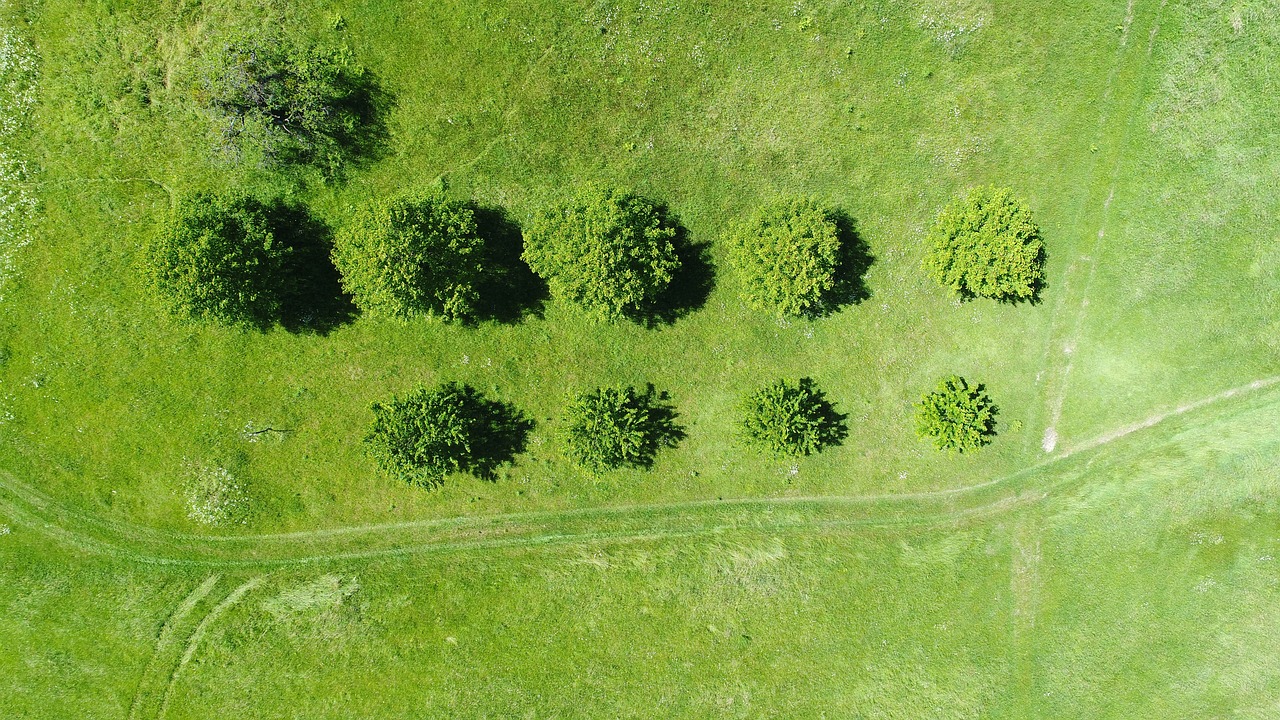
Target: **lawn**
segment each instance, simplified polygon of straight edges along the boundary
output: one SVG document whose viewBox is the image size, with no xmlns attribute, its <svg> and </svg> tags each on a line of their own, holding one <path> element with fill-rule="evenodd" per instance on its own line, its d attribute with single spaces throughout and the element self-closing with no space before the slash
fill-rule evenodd
<svg viewBox="0 0 1280 720">
<path fill-rule="evenodd" d="M 5 122 L 0 132 L 0 598 L 0 703 L 15 717 L 1270 717 L 1280 701 L 1275 662 L 1277 471 L 1277 229 L 1276 5 L 1272 2 L 1013 2 L 561 3 L 542 2 L 164 3 L 42 1 L 3 6 Z M 436 182 L 514 227 L 570 185 L 613 182 L 668 206 L 701 256 L 678 313 L 652 324 L 594 322 L 546 298 L 498 296 L 503 317 L 468 326 L 349 317 L 320 328 L 249 331 L 180 322 L 152 303 L 138 275 L 140 250 L 177 193 L 238 186 L 303 202 L 331 229 L 368 198 Z M 217 162 L 183 96 L 193 46 L 224 27 L 267 24 L 349 50 L 376 79 L 385 102 L 383 146 L 337 180 Z M 809 193 L 851 216 L 872 257 L 864 298 L 820 319 L 780 322 L 749 309 L 725 257 L 722 232 L 763 201 Z M 526 451 L 490 481 L 456 474 L 430 490 L 382 476 L 361 448 L 373 402 L 441 381 L 464 381 L 526 410 L 537 422 Z M 1040 304 L 960 303 L 921 270 L 925 231 L 940 208 L 967 186 L 1010 185 L 1036 213 L 1048 250 L 1048 283 Z M 649 469 L 584 474 L 559 449 L 560 417 L 570 393 L 606 384 L 651 382 L 670 393 L 688 437 Z M 815 378 L 849 423 L 843 444 L 812 457 L 783 462 L 744 448 L 732 429 L 739 398 L 777 377 Z M 978 453 L 944 454 L 914 435 L 910 405 L 951 372 L 985 384 L 999 408 L 996 440 Z M 188 519 L 182 485 L 197 468 L 225 468 L 247 487 L 253 511 L 243 526 L 208 529 Z M 39 78 L 29 107 L 14 96 L 14 37 L 32 44 Z"/>
</svg>

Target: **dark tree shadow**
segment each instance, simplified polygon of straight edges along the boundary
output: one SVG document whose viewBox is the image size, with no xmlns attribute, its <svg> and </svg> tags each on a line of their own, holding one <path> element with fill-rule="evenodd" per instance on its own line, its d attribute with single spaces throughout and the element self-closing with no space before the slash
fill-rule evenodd
<svg viewBox="0 0 1280 720">
<path fill-rule="evenodd" d="M 675 236 L 672 241 L 680 265 L 666 290 L 657 297 L 648 308 L 628 314 L 629 318 L 650 327 L 672 324 L 678 320 L 702 308 L 706 303 L 715 285 L 715 268 L 709 252 L 710 243 L 693 243 L 689 238 L 687 230 L 667 206 L 658 204 L 656 208 L 663 226 L 675 229 Z"/>
<path fill-rule="evenodd" d="M 848 437 L 848 431 L 846 423 L 848 415 L 837 412 L 833 404 L 827 399 L 825 391 L 819 389 L 812 378 L 806 377 L 800 379 L 799 384 L 801 389 L 811 394 L 813 403 L 818 416 L 816 452 L 820 452 L 827 447 L 839 446 Z"/>
<path fill-rule="evenodd" d="M 642 417 L 644 438 L 633 465 L 647 470 L 653 466 L 658 452 L 664 448 L 674 448 L 688 436 L 685 429 L 677 423 L 678 413 L 670 402 L 670 395 L 665 391 L 658 393 L 653 384 L 649 382 L 644 393 L 639 396 L 639 407 Z"/>
<path fill-rule="evenodd" d="M 475 216 L 478 234 L 484 241 L 486 254 L 483 273 L 478 289 L 477 320 L 488 320 L 505 323 L 517 323 L 529 314 L 541 317 L 548 294 L 547 284 L 531 270 L 522 258 L 524 243 L 522 230 L 503 208 L 478 205 L 473 203 L 471 208 Z"/>
<path fill-rule="evenodd" d="M 499 466 L 512 463 L 516 455 L 525 451 L 528 434 L 535 428 L 535 422 L 515 406 L 509 403 L 485 398 L 468 386 L 468 390 L 475 393 L 474 433 L 471 438 L 473 457 L 460 469 L 473 474 L 478 478 L 491 481 L 496 480 L 496 471 Z"/>
<path fill-rule="evenodd" d="M 275 238 L 292 251 L 284 270 L 286 281 L 280 289 L 281 297 L 279 322 L 288 332 L 326 334 L 355 318 L 357 311 L 350 297 L 342 290 L 340 274 L 331 261 L 332 238 L 330 229 L 302 206 L 276 201 L 267 207 L 267 216 Z"/>
<path fill-rule="evenodd" d="M 828 295 L 820 314 L 829 314 L 837 311 L 847 305 L 856 305 L 870 298 L 870 293 L 865 277 L 875 260 L 867 244 L 857 231 L 855 220 L 842 210 L 830 210 L 830 216 L 836 226 L 840 244 L 840 252 L 835 272 L 835 285 Z"/>
<path fill-rule="evenodd" d="M 395 105 L 395 97 L 382 86 L 375 74 L 366 68 L 355 72 L 344 71 L 339 76 L 337 84 L 339 95 L 335 100 L 335 109 L 349 120 L 334 135 L 333 139 L 339 149 L 345 162 L 357 167 L 369 164 L 387 156 L 390 150 L 390 135 L 387 119 Z"/>
</svg>

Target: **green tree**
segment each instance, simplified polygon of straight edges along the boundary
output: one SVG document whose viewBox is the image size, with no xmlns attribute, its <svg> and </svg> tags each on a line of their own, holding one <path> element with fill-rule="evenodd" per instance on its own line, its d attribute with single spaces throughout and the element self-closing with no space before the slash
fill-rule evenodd
<svg viewBox="0 0 1280 720">
<path fill-rule="evenodd" d="M 972 189 L 964 196 L 953 201 L 942 210 L 928 235 L 924 266 L 932 278 L 964 299 L 983 297 L 1005 302 L 1036 301 L 1044 282 L 1045 249 L 1031 212 L 1007 189 L 988 186 Z"/>
<path fill-rule="evenodd" d="M 847 434 L 843 415 L 839 414 L 811 378 L 803 378 L 793 383 L 781 378 L 746 397 L 741 406 L 740 430 L 747 443 L 780 457 L 808 455 L 819 452 L 826 447 L 838 444 Z"/>
<path fill-rule="evenodd" d="M 664 402 L 667 398 L 650 385 L 642 392 L 633 387 L 618 387 L 600 388 L 574 397 L 566 410 L 564 438 L 566 453 L 582 467 L 596 473 L 624 466 L 651 467 L 659 448 L 675 446 L 684 436 L 684 431 L 676 423 L 677 414 L 672 406 Z"/>
<path fill-rule="evenodd" d="M 491 400 L 475 389 L 465 384 L 447 383 L 434 388 L 419 387 L 403 397 L 396 397 L 386 403 L 375 403 L 372 407 L 374 419 L 365 438 L 366 449 L 384 472 L 413 484 L 436 485 L 450 472 L 468 472 L 487 477 L 501 464 L 510 462 L 524 447 L 525 438 L 533 424 L 520 411 L 505 403 Z"/>
<path fill-rule="evenodd" d="M 648 201 L 617 189 L 589 184 L 579 188 L 567 198 L 537 211 L 525 228 L 526 245 L 523 257 L 533 271 L 545 280 L 553 297 L 578 305 L 600 318 L 609 320 L 646 313 L 670 283 L 680 264 L 673 242 L 677 231 L 665 221 L 659 209 Z"/>
<path fill-rule="evenodd" d="M 343 52 L 298 41 L 277 30 L 265 28 L 249 33 L 238 33 L 213 43 L 196 57 L 195 101 L 211 121 L 218 149 L 234 160 L 254 159 L 264 165 L 298 162 L 316 164 L 329 171 L 336 171 L 361 142 L 362 127 L 369 123 L 366 72 Z"/>
<path fill-rule="evenodd" d="M 211 319 L 233 324 L 263 326 L 277 319 L 282 301 L 293 283 L 287 272 L 291 249 L 276 238 L 271 226 L 269 207 L 256 198 L 240 193 L 221 195 L 202 192 L 180 199 L 144 252 L 145 274 L 154 293 L 176 313 L 198 319 Z"/>
<path fill-rule="evenodd" d="M 990 443 L 995 434 L 995 419 L 998 409 L 986 394 L 982 385 L 972 386 L 961 376 L 951 375 L 940 380 L 936 390 L 926 394 L 916 406 L 915 414 L 917 433 L 923 438 L 931 438 L 938 449 L 962 452 L 975 450 Z"/>
<path fill-rule="evenodd" d="M 421 315 L 437 316 L 447 320 L 466 318 L 474 314 L 485 246 L 478 236 L 473 211 L 464 203 L 448 200 L 442 192 L 413 190 L 388 200 L 377 200 L 357 211 L 348 224 L 337 232 L 332 258 L 342 277 L 343 286 L 360 309 L 368 314 L 405 318 Z"/>
<path fill-rule="evenodd" d="M 782 316 L 811 316 L 821 313 L 828 305 L 829 294 L 836 286 L 836 271 L 840 261 L 841 241 L 834 213 L 812 198 L 784 199 L 762 206 L 750 218 L 733 226 L 726 236 L 731 261 L 741 278 L 745 298 L 753 308 Z"/>
</svg>

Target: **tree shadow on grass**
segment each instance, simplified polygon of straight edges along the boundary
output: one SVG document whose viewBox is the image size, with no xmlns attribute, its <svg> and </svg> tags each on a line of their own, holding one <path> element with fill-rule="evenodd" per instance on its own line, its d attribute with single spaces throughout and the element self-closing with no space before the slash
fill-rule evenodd
<svg viewBox="0 0 1280 720">
<path fill-rule="evenodd" d="M 875 259 L 865 241 L 858 233 L 855 220 L 844 211 L 839 209 L 830 211 L 829 216 L 835 224 L 840 242 L 840 251 L 835 272 L 835 285 L 828 294 L 820 315 L 835 313 L 847 305 L 856 305 L 870 298 L 871 294 L 866 282 L 866 276 Z"/>
<path fill-rule="evenodd" d="M 512 463 L 515 457 L 526 449 L 528 434 L 535 428 L 535 422 L 515 405 L 501 401 L 479 398 L 475 409 L 475 433 L 471 439 L 474 456 L 462 469 L 483 480 L 496 481 L 498 467 Z"/>
<path fill-rule="evenodd" d="M 650 327 L 673 324 L 678 320 L 704 307 L 715 285 L 715 268 L 709 252 L 710 243 L 695 243 L 690 240 L 688 231 L 666 205 L 656 205 L 663 226 L 673 228 L 676 232 L 672 242 L 680 265 L 667 288 L 644 310 L 628 314 L 629 318 Z"/>
<path fill-rule="evenodd" d="M 395 105 L 395 97 L 383 87 L 374 73 L 366 68 L 356 72 L 342 72 L 337 83 L 340 95 L 335 101 L 336 109 L 345 116 L 352 119 L 333 138 L 341 153 L 343 160 L 356 167 L 364 166 L 388 156 L 390 149 L 390 135 L 387 120 Z"/>
<path fill-rule="evenodd" d="M 288 282 L 281 288 L 280 325 L 292 333 L 325 335 L 356 317 L 357 310 L 350 297 L 342 290 L 341 277 L 331 260 L 332 234 L 328 227 L 314 216 L 303 206 L 277 201 L 268 206 L 268 219 L 275 238 L 292 250 L 284 272 Z"/>
<path fill-rule="evenodd" d="M 548 294 L 547 284 L 531 270 L 522 258 L 524 247 L 523 235 L 520 227 L 503 208 L 472 204 L 478 234 L 484 241 L 486 254 L 483 274 L 479 284 L 476 319 L 518 324 L 527 314 L 541 317 Z"/>
<path fill-rule="evenodd" d="M 655 461 L 657 453 L 664 448 L 674 448 L 687 437 L 687 432 L 677 421 L 679 416 L 666 391 L 658 392 L 653 384 L 649 382 L 644 393 L 639 396 L 641 410 L 644 415 L 644 438 L 639 450 L 639 457 L 631 464 L 644 469 L 651 469 Z"/>
<path fill-rule="evenodd" d="M 816 452 L 820 452 L 826 448 L 841 445 L 849 434 L 846 422 L 848 418 L 848 414 L 839 413 L 831 402 L 827 399 L 825 391 L 819 389 L 812 378 L 805 377 L 800 380 L 800 386 L 813 393 L 814 400 L 819 418 L 817 432 Z"/>
</svg>

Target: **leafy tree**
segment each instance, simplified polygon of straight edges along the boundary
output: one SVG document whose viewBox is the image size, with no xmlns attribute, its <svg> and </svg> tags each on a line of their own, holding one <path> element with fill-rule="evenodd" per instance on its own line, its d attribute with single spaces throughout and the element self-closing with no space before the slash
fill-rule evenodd
<svg viewBox="0 0 1280 720">
<path fill-rule="evenodd" d="M 336 171 L 361 142 L 362 126 L 369 121 L 368 81 L 363 70 L 343 52 L 300 42 L 278 31 L 264 28 L 255 32 L 237 34 L 213 44 L 197 56 L 195 100 L 212 122 L 219 150 L 235 160 L 253 158 L 265 165 L 295 162 L 316 164 L 327 170 Z"/>
<path fill-rule="evenodd" d="M 966 195 L 953 201 L 943 209 L 929 233 L 924 266 L 932 278 L 964 299 L 983 297 L 1005 302 L 1036 301 L 1044 282 L 1045 249 L 1031 212 L 1006 189 L 988 186 L 975 188 Z"/>
<path fill-rule="evenodd" d="M 567 453 L 581 466 L 593 472 L 601 472 L 627 465 L 646 468 L 651 467 L 658 450 L 663 447 L 674 447 L 684 436 L 684 431 L 676 423 L 677 414 L 672 406 L 663 402 L 667 398 L 665 393 L 658 394 L 651 384 L 642 392 L 633 387 L 618 387 L 600 388 L 580 395 L 573 399 L 566 411 L 565 445 Z"/>
<path fill-rule="evenodd" d="M 998 409 L 986 394 L 982 385 L 972 386 L 961 376 L 951 375 L 940 380 L 936 390 L 925 395 L 917 405 L 915 414 L 917 433 L 922 437 L 932 438 L 938 449 L 963 452 L 977 449 L 989 443 L 995 434 L 995 419 Z"/>
<path fill-rule="evenodd" d="M 523 257 L 533 271 L 545 280 L 553 297 L 579 305 L 600 318 L 610 320 L 647 311 L 671 281 L 680 264 L 673 242 L 677 231 L 664 221 L 659 209 L 646 200 L 613 188 L 589 184 L 577 189 L 570 197 L 538 210 L 526 227 L 526 245 Z"/>
<path fill-rule="evenodd" d="M 440 191 L 410 191 L 389 200 L 377 200 L 359 210 L 347 225 L 336 234 L 332 260 L 341 273 L 343 286 L 360 309 L 370 314 L 405 318 L 419 315 L 436 316 L 449 320 L 469 317 L 474 313 L 484 253 L 483 241 L 478 237 L 474 213 L 466 204 L 448 200 Z"/>
<path fill-rule="evenodd" d="M 741 407 L 740 430 L 748 444 L 758 447 L 777 456 L 802 456 L 819 452 L 826 447 L 838 444 L 847 434 L 843 415 L 837 413 L 811 378 L 803 378 L 794 383 L 781 379 L 765 386 L 745 399 Z"/>
<path fill-rule="evenodd" d="M 267 205 L 254 197 L 237 193 L 223 195 L 196 193 L 178 202 L 160 231 L 144 251 L 145 273 L 153 292 L 177 313 L 199 319 L 213 319 L 232 324 L 264 325 L 274 320 L 291 285 L 291 279 L 286 272 L 292 249 L 277 239 L 272 229 Z"/>
<path fill-rule="evenodd" d="M 745 298 L 753 308 L 783 316 L 808 316 L 820 313 L 827 304 L 829 294 L 836 286 L 836 271 L 840 261 L 841 241 L 835 215 L 813 198 L 781 199 L 761 207 L 748 219 L 733 227 L 726 236 L 732 263 L 742 278 Z"/>
<path fill-rule="evenodd" d="M 376 403 L 372 406 L 374 420 L 365 438 L 366 449 L 384 472 L 413 484 L 432 485 L 439 483 L 447 473 L 458 471 L 488 476 L 500 465 L 511 461 L 515 455 L 523 450 L 525 438 L 533 423 L 511 405 L 488 399 L 476 389 L 464 384 L 446 383 L 432 389 L 420 387 L 402 398 L 397 396 L 387 403 Z"/>
</svg>

